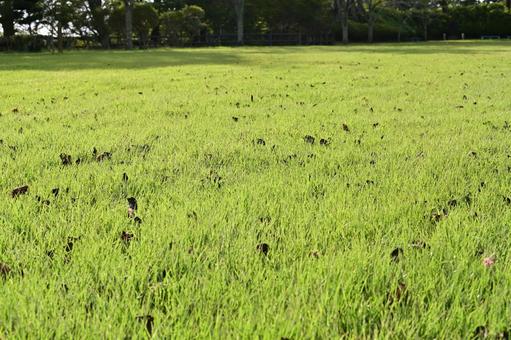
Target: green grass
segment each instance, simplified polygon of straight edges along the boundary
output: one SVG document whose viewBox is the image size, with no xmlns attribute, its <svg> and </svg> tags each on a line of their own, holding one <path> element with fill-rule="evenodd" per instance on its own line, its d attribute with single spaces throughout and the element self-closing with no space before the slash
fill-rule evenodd
<svg viewBox="0 0 511 340">
<path fill-rule="evenodd" d="M 144 314 L 154 317 L 152 335 L 156 338 L 261 338 L 265 339 L 402 338 L 468 338 L 479 325 L 495 337 L 511 323 L 511 236 L 511 205 L 504 199 L 511 196 L 511 128 L 510 79 L 511 42 L 467 42 L 367 46 L 185 49 L 126 52 L 75 52 L 63 54 L 0 54 L 0 261 L 12 270 L 0 281 L 0 338 L 148 338 Z M 127 197 L 137 197 L 140 226 L 127 217 Z M 62 152 L 82 161 L 79 165 L 63 166 L 59 157 Z M 11 199 L 12 189 L 28 184 L 28 194 Z M 112 152 L 112 158 L 98 163 L 91 152 Z M 493 268 L 484 268 L 482 258 L 495 254 L 497 260 Z M 135 234 L 128 246 L 119 238 L 123 230 Z M 397 262 L 392 261 L 390 253 L 399 246 L 404 251 Z M 255 248 L 263 242 L 271 247 L 266 257 Z M 431 247 L 419 250 L 410 246 L 419 240 Z M 400 299 L 396 295 L 399 284 L 407 286 Z M 315 136 L 314 145 L 304 142 L 305 135 Z M 69 237 L 76 237 L 72 249 L 66 249 Z M 61 188 L 57 198 L 52 196 L 52 188 Z M 431 211 L 441 212 L 436 221 Z M 331 144 L 320 145 L 322 137 Z"/>
</svg>

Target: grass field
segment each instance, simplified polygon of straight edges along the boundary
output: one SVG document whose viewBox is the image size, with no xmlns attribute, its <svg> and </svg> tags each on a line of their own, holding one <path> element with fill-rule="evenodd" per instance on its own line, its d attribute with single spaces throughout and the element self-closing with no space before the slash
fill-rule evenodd
<svg viewBox="0 0 511 340">
<path fill-rule="evenodd" d="M 264 339 L 403 338 L 467 338 L 473 335 L 506 336 L 511 320 L 511 73 L 511 42 L 465 42 L 366 46 L 185 49 L 126 52 L 70 52 L 63 55 L 39 54 L 0 54 L 0 338 L 145 338 L 260 338 Z M 137 205 L 128 217 L 129 197 L 137 198 Z M 483 258 L 494 256 L 494 265 L 483 266 Z"/>
</svg>

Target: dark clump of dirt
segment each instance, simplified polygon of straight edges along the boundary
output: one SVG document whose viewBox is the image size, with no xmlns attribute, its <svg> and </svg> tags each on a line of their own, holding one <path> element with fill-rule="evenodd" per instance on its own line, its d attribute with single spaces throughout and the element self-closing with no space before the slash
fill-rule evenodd
<svg viewBox="0 0 511 340">
<path fill-rule="evenodd" d="M 136 223 L 134 224 L 138 224 L 138 225 L 142 224 L 142 219 L 139 217 L 137 216 L 132 220 Z"/>
<path fill-rule="evenodd" d="M 123 173 L 122 180 L 124 182 L 128 182 L 129 179 L 127 174 L 125 173 Z"/>
<path fill-rule="evenodd" d="M 343 123 L 342 126 L 343 131 L 348 132 L 350 132 L 350 129 L 347 124 Z"/>
<path fill-rule="evenodd" d="M 24 195 L 28 193 L 29 187 L 28 185 L 24 185 L 24 186 L 19 187 L 12 190 L 11 194 L 12 198 L 16 198 L 19 196 Z"/>
<path fill-rule="evenodd" d="M 314 137 L 310 135 L 306 135 L 303 139 L 304 139 L 304 142 L 309 144 L 313 144 L 315 143 L 315 139 Z"/>
<path fill-rule="evenodd" d="M 399 247 L 397 247 L 392 251 L 390 255 L 392 260 L 392 261 L 397 262 L 400 260 L 404 253 L 403 249 Z"/>
<path fill-rule="evenodd" d="M 265 256 L 267 256 L 269 252 L 270 248 L 270 246 L 269 245 L 265 243 L 260 243 L 262 244 L 257 245 L 256 250 L 257 250 L 262 254 Z"/>
<path fill-rule="evenodd" d="M 238 122 L 239 120 L 239 118 L 234 116 L 233 115 L 232 119 L 234 122 Z"/>
<path fill-rule="evenodd" d="M 60 157 L 63 166 L 73 165 L 72 164 L 72 159 L 71 155 L 66 154 L 62 153 L 61 152 Z"/>
</svg>

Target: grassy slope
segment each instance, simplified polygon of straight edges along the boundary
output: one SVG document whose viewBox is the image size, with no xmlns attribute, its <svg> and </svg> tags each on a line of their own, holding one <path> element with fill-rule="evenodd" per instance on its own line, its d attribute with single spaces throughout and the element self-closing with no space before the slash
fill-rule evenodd
<svg viewBox="0 0 511 340">
<path fill-rule="evenodd" d="M 486 325 L 493 335 L 510 323 L 510 230 L 511 208 L 502 197 L 511 195 L 511 131 L 503 127 L 511 119 L 509 102 L 511 43 L 468 43 L 331 47 L 214 49 L 68 53 L 64 55 L 0 55 L 0 168 L 0 261 L 9 265 L 13 272 L 0 285 L 0 330 L 6 337 L 103 336 L 111 338 L 146 335 L 146 325 L 136 317 L 148 314 L 154 316 L 154 336 L 195 337 L 329 338 L 342 336 L 467 336 L 479 325 Z M 137 197 L 142 225 L 134 225 L 126 215 L 127 196 Z M 112 160 L 99 163 L 90 155 L 93 148 L 112 152 Z M 15 200 L 9 197 L 12 188 L 28 183 L 31 193 Z M 81 158 L 83 164 L 61 167 L 60 152 Z M 497 264 L 490 270 L 481 265 L 482 256 L 497 254 Z M 400 282 L 407 286 L 400 302 L 388 303 Z M 431 210 L 449 208 L 448 217 L 432 223 Z M 127 248 L 118 237 L 123 230 L 136 234 Z M 398 264 L 391 261 L 390 252 L 400 246 L 405 252 Z M 256 245 L 265 242 L 271 246 L 267 258 L 256 252 Z M 420 251 L 408 245 L 415 240 L 427 242 L 432 248 Z M 69 253 L 64 249 L 69 237 L 81 237 Z M 306 134 L 317 138 L 314 146 L 303 142 Z M 36 202 L 36 195 L 51 201 L 49 206 Z M 57 186 L 62 193 L 55 200 L 50 191 Z M 330 146 L 319 145 L 320 137 L 331 140 Z M 265 139 L 265 146 L 252 143 L 257 138 Z M 447 207 L 451 199 L 457 199 L 457 207 Z M 122 180 L 123 172 L 130 176 L 127 185 Z M 53 261 L 45 254 L 54 249 Z M 341 129 L 344 122 L 351 132 Z"/>
</svg>

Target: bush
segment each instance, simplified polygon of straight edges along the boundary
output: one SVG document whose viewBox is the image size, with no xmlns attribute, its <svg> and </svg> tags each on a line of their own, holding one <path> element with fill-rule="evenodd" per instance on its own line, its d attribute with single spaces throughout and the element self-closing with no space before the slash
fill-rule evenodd
<svg viewBox="0 0 511 340">
<path fill-rule="evenodd" d="M 451 12 L 451 26 L 455 28 L 455 34 L 465 33 L 467 37 L 477 38 L 481 35 L 489 34 L 494 35 L 511 35 L 511 13 L 507 12 L 504 5 L 500 4 L 488 4 L 490 5 L 467 6 L 454 8 Z"/>
<path fill-rule="evenodd" d="M 402 27 L 400 32 L 399 26 L 390 22 L 376 22 L 374 29 L 374 41 L 397 41 L 401 35 L 401 39 L 406 39 L 413 35 L 413 30 L 411 30 L 409 26 Z M 357 42 L 363 42 L 367 41 L 368 37 L 368 23 L 350 22 L 350 40 Z"/>
<path fill-rule="evenodd" d="M 17 35 L 9 38 L 4 37 L 0 37 L 0 51 L 7 51 L 30 52 L 39 52 L 46 47 L 46 40 L 41 36 Z"/>
<path fill-rule="evenodd" d="M 160 18 L 160 32 L 164 43 L 173 46 L 180 46 L 189 44 L 199 37 L 201 33 L 207 30 L 208 26 L 203 22 L 205 15 L 205 13 L 203 9 L 197 6 L 186 6 L 182 9 L 177 11 L 171 11 L 163 13 Z"/>
</svg>

